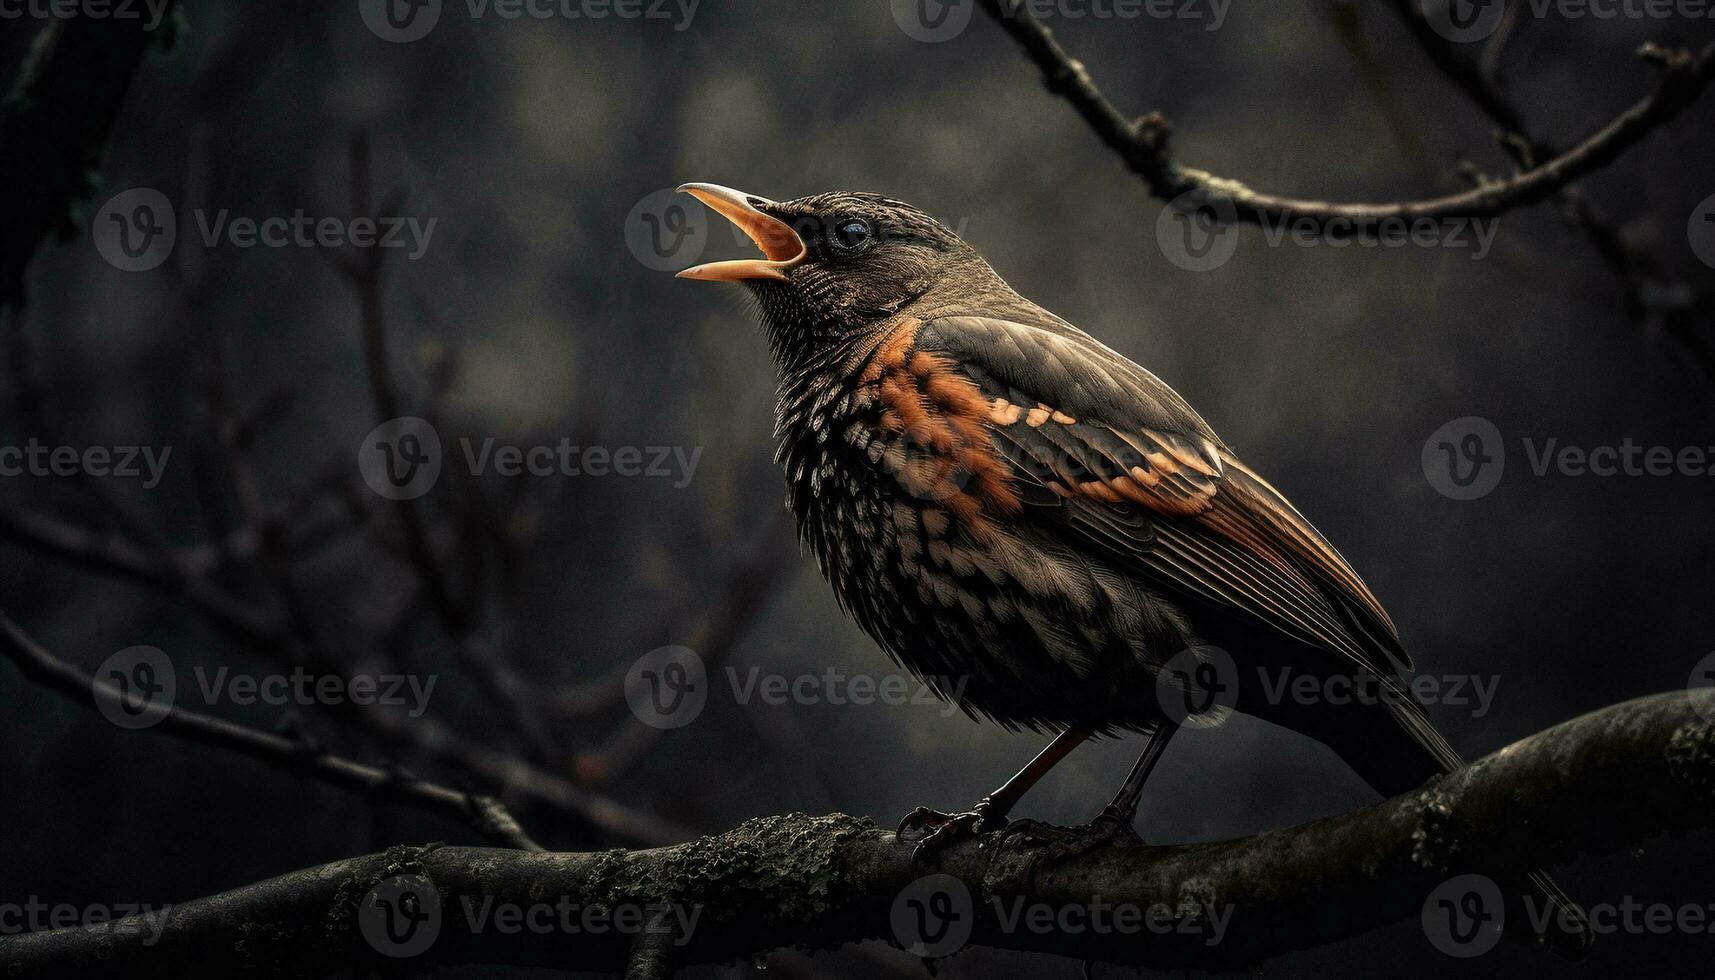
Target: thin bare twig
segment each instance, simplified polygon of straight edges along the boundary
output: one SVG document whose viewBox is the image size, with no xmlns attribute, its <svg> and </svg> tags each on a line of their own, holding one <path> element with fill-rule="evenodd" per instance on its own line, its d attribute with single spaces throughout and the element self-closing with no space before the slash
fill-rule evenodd
<svg viewBox="0 0 1715 980">
<path fill-rule="evenodd" d="M 427 756 L 489 783 L 510 800 L 536 803 L 556 815 L 592 828 L 606 839 L 629 844 L 657 845 L 696 837 L 695 830 L 597 793 L 510 753 L 498 750 L 467 738 L 428 716 L 406 722 L 392 712 L 372 712 L 367 721 L 371 730 L 393 741 L 412 746 Z"/>
<path fill-rule="evenodd" d="M 528 755 L 543 764 L 555 756 L 554 741 L 525 680 L 503 657 L 499 650 L 479 634 L 480 626 L 472 609 L 473 597 L 457 595 L 432 547 L 420 500 L 398 500 L 396 507 L 408 562 L 420 580 L 427 605 L 450 640 L 455 660 L 520 739 Z M 400 417 L 403 403 L 392 375 L 384 302 L 385 250 L 374 246 L 360 250 L 355 259 L 330 259 L 357 296 L 363 351 L 371 396 L 378 423 Z M 384 216 L 399 207 L 399 195 L 393 194 L 375 208 L 372 190 L 372 165 L 368 140 L 359 133 L 350 145 L 353 214 Z M 481 560 L 476 556 L 467 556 L 467 563 Z"/>
<path fill-rule="evenodd" d="M 591 828 L 610 840 L 637 844 L 658 844 L 693 836 L 691 830 L 587 790 L 518 756 L 474 742 L 427 716 L 407 724 L 391 712 L 348 707 L 342 716 L 356 723 L 358 728 L 390 744 L 407 746 L 532 801 L 566 820 Z M 58 520 L 0 509 L 0 538 L 8 538 L 85 568 L 185 598 L 191 609 L 217 628 L 280 663 L 343 676 L 346 664 L 327 662 L 314 655 L 297 661 L 284 638 L 288 625 L 227 593 L 203 575 L 162 566 L 141 549 L 120 537 L 92 531 Z"/>
<path fill-rule="evenodd" d="M 693 634 L 688 645 L 700 655 L 706 668 L 712 669 L 726 661 L 737 648 L 757 616 L 785 579 L 785 571 L 794 566 L 788 551 L 765 547 L 755 561 L 747 563 L 731 579 L 727 596 Z M 607 741 L 597 748 L 579 756 L 575 767 L 581 782 L 597 785 L 613 782 L 635 767 L 668 733 L 668 729 L 641 724 L 617 726 Z M 620 690 L 623 698 L 623 681 L 621 677 Z"/>
<path fill-rule="evenodd" d="M 172 705 L 164 707 L 152 729 L 184 740 L 257 759 L 274 768 L 358 793 L 371 800 L 392 802 L 466 822 L 497 843 L 529 851 L 542 851 L 498 800 L 458 791 L 393 770 L 352 761 L 338 756 L 307 749 L 305 743 Z M 18 666 L 27 679 L 91 708 L 102 702 L 119 705 L 125 696 L 115 687 L 52 655 L 0 610 L 0 650 Z"/>
<path fill-rule="evenodd" d="M 1189 194 L 1197 201 L 1214 204 L 1218 218 L 1264 224 L 1291 221 L 1334 232 L 1363 235 L 1381 221 L 1486 217 L 1545 199 L 1570 182 L 1609 163 L 1695 100 L 1715 73 L 1715 44 L 1695 54 L 1686 51 L 1668 52 L 1647 46 L 1645 53 L 1662 68 L 1654 91 L 1565 153 L 1511 177 L 1461 192 L 1422 200 L 1367 203 L 1345 203 L 1285 197 L 1256 191 L 1241 182 L 1175 163 L 1169 151 L 1170 123 L 1157 111 L 1133 121 L 1121 113 L 1095 83 L 1087 68 L 1069 55 L 1042 22 L 1017 0 L 981 0 L 982 7 L 1013 37 L 1042 72 L 1049 90 L 1067 99 L 1101 139 L 1143 179 L 1154 196 L 1170 202 Z"/>
<path fill-rule="evenodd" d="M 1670 284 L 1657 281 L 1660 260 L 1625 242 L 1619 229 L 1574 187 L 1562 187 L 1557 194 L 1571 223 L 1583 232 L 1600 258 L 1623 283 L 1627 315 L 1636 323 L 1660 322 L 1664 332 L 1678 342 L 1706 380 L 1715 385 L 1715 348 L 1706 332 L 1715 314 L 1715 296 L 1690 284 Z M 1416 0 L 1390 0 L 1389 6 L 1438 71 L 1481 110 L 1498 129 L 1502 144 L 1524 159 L 1523 165 L 1560 156 L 1560 148 L 1534 131 L 1519 108 L 1494 84 L 1492 72 L 1462 55 L 1458 47 L 1434 30 Z M 1681 297 L 1677 303 L 1664 303 L 1665 297 Z"/>
<path fill-rule="evenodd" d="M 796 566 L 790 552 L 776 546 L 777 536 L 787 530 L 784 510 L 756 536 L 756 543 L 728 574 L 719 598 L 704 611 L 683 642 L 702 656 L 706 666 L 712 667 L 729 652 L 779 588 L 789 570 Z M 630 664 L 622 663 L 592 680 L 562 686 L 548 697 L 549 704 L 560 714 L 577 717 L 600 713 L 625 703 L 624 679 Z"/>
<path fill-rule="evenodd" d="M 253 564 L 259 568 L 283 608 L 289 626 L 288 642 L 302 643 L 312 652 L 309 658 L 328 663 L 345 663 L 347 656 L 322 637 L 322 630 L 311 612 L 310 602 L 300 587 L 285 552 L 281 527 L 268 521 L 269 507 L 249 460 L 247 425 L 232 401 L 227 362 L 219 336 L 208 340 L 210 367 L 206 402 L 215 441 L 238 502 L 244 527 L 255 529 L 257 541 Z"/>
<path fill-rule="evenodd" d="M 33 550 L 179 598 L 220 631 L 242 642 L 264 648 L 280 643 L 284 635 L 284 622 L 217 586 L 201 570 L 163 561 L 120 534 L 94 530 L 44 515 L 0 507 L 0 539 L 8 539 Z"/>
</svg>

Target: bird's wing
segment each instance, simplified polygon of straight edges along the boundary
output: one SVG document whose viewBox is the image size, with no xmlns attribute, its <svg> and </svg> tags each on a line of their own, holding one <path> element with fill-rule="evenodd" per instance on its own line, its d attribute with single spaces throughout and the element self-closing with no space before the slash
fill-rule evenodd
<svg viewBox="0 0 1715 980">
<path fill-rule="evenodd" d="M 957 316 L 927 320 L 915 331 L 917 348 L 947 356 L 987 399 L 989 428 L 996 453 L 1006 463 L 1026 520 L 1036 520 L 1077 536 L 1151 580 L 1247 617 L 1302 642 L 1342 654 L 1366 670 L 1387 675 L 1411 666 L 1390 617 L 1348 563 L 1277 490 L 1238 460 L 1174 391 L 1143 368 L 1058 320 L 1041 326 L 994 318 Z"/>
</svg>

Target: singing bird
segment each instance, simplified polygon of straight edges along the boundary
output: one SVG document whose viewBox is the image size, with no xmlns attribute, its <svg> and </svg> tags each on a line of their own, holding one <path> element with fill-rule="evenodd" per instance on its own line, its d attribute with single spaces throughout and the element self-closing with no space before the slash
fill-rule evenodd
<svg viewBox="0 0 1715 980">
<path fill-rule="evenodd" d="M 778 202 L 710 183 L 680 187 L 744 230 L 764 257 L 708 263 L 678 273 L 686 279 L 742 283 L 756 302 L 781 378 L 775 433 L 797 531 L 846 611 L 889 655 L 970 713 L 1009 727 L 1059 733 L 1029 765 L 966 813 L 946 814 L 919 807 L 900 828 L 922 835 L 921 853 L 964 835 L 1003 826 L 1016 801 L 1055 764 L 1090 737 L 1130 731 L 1146 735 L 1145 748 L 1114 801 L 1080 835 L 1087 844 L 1129 834 L 1144 783 L 1183 716 L 1159 692 L 1196 673 L 1167 667 L 1229 656 L 1232 668 L 1218 686 L 1231 706 L 1328 744 L 1378 793 L 1396 795 L 1463 764 L 1398 679 L 1413 666 L 1385 609 L 1348 563 L 1278 490 L 1246 465 L 1183 398 L 1153 374 L 1016 292 L 960 237 L 916 207 L 871 193 L 834 192 Z M 1255 682 L 1260 670 L 1378 682 L 1389 695 L 1339 703 L 1283 696 L 1280 686 Z M 1545 875 L 1533 873 L 1529 885 L 1576 922 L 1582 914 Z"/>
</svg>

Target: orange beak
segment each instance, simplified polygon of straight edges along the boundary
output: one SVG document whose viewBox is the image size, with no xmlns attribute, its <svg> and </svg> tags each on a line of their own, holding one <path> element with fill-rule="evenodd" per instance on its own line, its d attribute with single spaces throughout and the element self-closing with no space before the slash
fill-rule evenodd
<svg viewBox="0 0 1715 980">
<path fill-rule="evenodd" d="M 801 237 L 787 224 L 759 210 L 755 204 L 769 205 L 773 202 L 726 187 L 705 183 L 688 183 L 678 187 L 679 191 L 689 193 L 735 224 L 763 251 L 765 258 L 713 262 L 686 269 L 676 274 L 680 278 L 713 281 L 741 281 L 755 279 L 787 280 L 787 271 L 805 259 L 808 251 Z"/>
</svg>

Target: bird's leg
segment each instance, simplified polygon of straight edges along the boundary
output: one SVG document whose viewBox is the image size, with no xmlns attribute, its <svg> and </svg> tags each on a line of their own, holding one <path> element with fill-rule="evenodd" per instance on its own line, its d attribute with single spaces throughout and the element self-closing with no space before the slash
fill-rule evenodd
<svg viewBox="0 0 1715 980">
<path fill-rule="evenodd" d="M 1088 825 L 1068 831 L 1050 830 L 1034 822 L 1028 827 L 1015 825 L 1007 830 L 1009 836 L 1016 832 L 1032 836 L 1047 836 L 1051 842 L 1044 856 L 1050 862 L 1063 860 L 1080 855 L 1123 838 L 1133 842 L 1141 841 L 1132 827 L 1144 785 L 1163 754 L 1177 726 L 1170 722 L 1164 722 L 1149 733 L 1148 740 L 1123 785 L 1110 804 Z"/>
<path fill-rule="evenodd" d="M 895 835 L 901 840 L 908 830 L 928 830 L 913 850 L 913 860 L 919 860 L 963 837 L 1003 827 L 1007 824 L 1007 815 L 1018 800 L 1059 762 L 1090 737 L 1088 729 L 1072 728 L 1060 734 L 1022 769 L 998 789 L 981 799 L 970 811 L 950 814 L 919 806 L 903 819 Z"/>
<path fill-rule="evenodd" d="M 1170 721 L 1164 721 L 1150 734 L 1149 739 L 1119 792 L 1097 819 L 1101 821 L 1115 822 L 1127 828 L 1132 827 L 1145 783 L 1163 755 L 1172 736 L 1177 731 L 1177 725 Z"/>
</svg>

